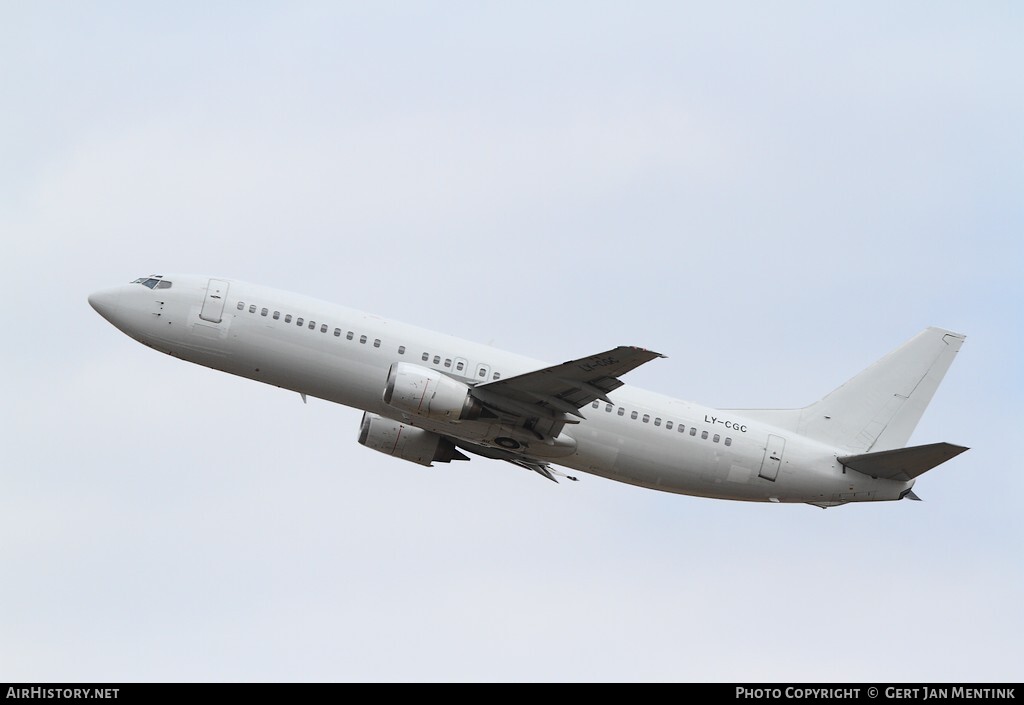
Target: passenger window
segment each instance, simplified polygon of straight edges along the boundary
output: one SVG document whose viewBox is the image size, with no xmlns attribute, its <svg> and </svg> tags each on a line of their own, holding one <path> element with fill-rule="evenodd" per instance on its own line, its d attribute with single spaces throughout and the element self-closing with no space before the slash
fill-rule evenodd
<svg viewBox="0 0 1024 705">
<path fill-rule="evenodd" d="M 360 344 L 365 344 L 367 341 L 367 336 L 365 335 L 361 335 L 359 339 Z"/>
<path fill-rule="evenodd" d="M 317 327 L 315 321 L 311 320 L 310 320 L 308 324 L 308 329 L 313 330 Z"/>
<path fill-rule="evenodd" d="M 269 313 L 269 310 L 266 308 L 262 308 L 261 311 L 261 316 L 262 316 L 266 317 Z"/>
<path fill-rule="evenodd" d="M 592 404 L 592 406 L 593 408 L 598 409 L 599 407 L 599 403 L 598 401 L 594 401 Z"/>
<path fill-rule="evenodd" d="M 696 429 L 695 427 L 691 427 L 690 430 L 690 435 L 692 436 L 696 436 Z"/>
<path fill-rule="evenodd" d="M 444 362 L 444 366 L 447 368 L 450 368 L 451 366 L 451 360 L 450 358 L 446 358 Z"/>
<path fill-rule="evenodd" d="M 429 354 L 426 352 L 424 352 L 421 357 L 422 361 L 429 361 Z"/>
<path fill-rule="evenodd" d="M 287 323 L 291 323 L 292 319 L 292 315 L 290 314 L 286 314 L 285 318 L 285 322 Z"/>
<path fill-rule="evenodd" d="M 494 372 L 492 376 L 493 381 L 494 380 L 498 380 L 502 377 L 501 376 L 500 372 Z"/>
<path fill-rule="evenodd" d="M 439 355 L 435 355 L 433 358 L 433 364 L 437 365 L 438 364 L 440 363 L 440 357 Z"/>
<path fill-rule="evenodd" d="M 381 345 L 381 340 L 379 339 L 375 339 L 373 345 L 375 348 L 379 348 Z"/>
<path fill-rule="evenodd" d="M 464 367 L 464 363 L 462 361 L 458 361 L 456 364 L 456 370 L 459 371 L 463 371 Z"/>
<path fill-rule="evenodd" d="M 274 311 L 273 314 L 272 318 L 275 320 L 279 320 L 280 316 L 280 312 L 278 311 Z"/>
<path fill-rule="evenodd" d="M 478 373 L 481 378 L 484 378 L 486 375 L 486 371 L 484 368 L 480 368 Z"/>
<path fill-rule="evenodd" d="M 673 427 L 673 423 L 670 419 L 669 421 L 666 421 L 665 426 L 667 430 L 671 430 Z"/>
<path fill-rule="evenodd" d="M 706 440 L 708 437 L 708 433 L 706 430 L 701 432 L 701 438 Z"/>
<path fill-rule="evenodd" d="M 346 335 L 346 339 L 349 340 L 353 340 L 354 338 L 354 334 L 352 331 L 348 331 Z"/>
<path fill-rule="evenodd" d="M 304 318 L 299 317 L 297 318 L 296 319 L 296 325 L 299 327 L 303 326 L 304 322 Z"/>
<path fill-rule="evenodd" d="M 237 309 L 240 310 L 244 310 L 245 305 L 244 302 L 239 301 L 237 305 Z"/>
<path fill-rule="evenodd" d="M 326 333 L 328 329 L 328 328 L 327 324 L 321 324 L 320 332 L 322 333 Z"/>
<path fill-rule="evenodd" d="M 662 421 L 660 417 L 656 418 L 655 417 L 654 424 L 656 426 L 660 426 Z"/>
<path fill-rule="evenodd" d="M 631 419 L 636 420 L 638 417 L 638 412 L 636 411 L 632 411 L 630 417 L 631 415 Z"/>
<path fill-rule="evenodd" d="M 606 412 L 611 412 L 613 408 L 613 405 L 611 404 L 606 404 L 606 409 L 605 407 Z"/>
<path fill-rule="evenodd" d="M 623 407 L 619 407 L 617 411 L 617 413 L 619 416 L 623 416 L 624 414 L 624 409 Z"/>
<path fill-rule="evenodd" d="M 724 443 L 725 446 L 731 446 L 732 442 L 732 438 L 730 437 L 726 437 Z"/>
<path fill-rule="evenodd" d="M 254 305 L 250 305 L 249 308 L 249 313 L 255 313 L 256 311 L 256 306 Z"/>
<path fill-rule="evenodd" d="M 718 434 L 714 434 L 713 439 L 712 439 L 714 443 L 718 443 L 720 440 L 720 435 Z"/>
<path fill-rule="evenodd" d="M 339 328 L 335 328 L 334 331 L 334 336 L 336 337 L 340 337 L 341 335 L 341 329 Z"/>
<path fill-rule="evenodd" d="M 685 431 L 685 427 L 683 424 L 679 424 L 678 427 L 678 432 L 682 433 Z"/>
<path fill-rule="evenodd" d="M 398 347 L 398 354 L 403 355 L 404 355 L 406 349 L 404 345 Z"/>
<path fill-rule="evenodd" d="M 645 423 L 649 423 L 650 419 L 650 418 L 649 414 L 644 414 L 642 418 L 642 422 Z"/>
</svg>

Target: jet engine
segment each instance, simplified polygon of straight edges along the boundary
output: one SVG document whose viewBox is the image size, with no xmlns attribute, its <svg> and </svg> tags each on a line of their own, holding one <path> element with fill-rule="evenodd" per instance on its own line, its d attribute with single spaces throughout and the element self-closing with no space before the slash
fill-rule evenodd
<svg viewBox="0 0 1024 705">
<path fill-rule="evenodd" d="M 469 386 L 434 370 L 408 363 L 395 363 L 390 368 L 383 397 L 385 403 L 403 412 L 435 420 L 470 420 L 479 418 L 484 408 L 470 396 Z"/>
<path fill-rule="evenodd" d="M 449 462 L 453 460 L 468 460 L 469 458 L 457 450 L 453 442 L 437 434 L 370 413 L 365 412 L 362 419 L 359 438 L 359 443 L 367 447 L 392 456 L 427 466 L 432 466 L 432 462 Z"/>
</svg>

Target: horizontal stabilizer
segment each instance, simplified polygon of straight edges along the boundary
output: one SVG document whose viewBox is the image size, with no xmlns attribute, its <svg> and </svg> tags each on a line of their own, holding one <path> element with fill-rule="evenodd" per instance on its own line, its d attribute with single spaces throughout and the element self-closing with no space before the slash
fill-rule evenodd
<svg viewBox="0 0 1024 705">
<path fill-rule="evenodd" d="M 847 467 L 872 477 L 903 481 L 908 481 L 941 464 L 969 449 L 949 443 L 935 443 L 926 445 L 855 455 L 839 457 L 838 461 Z"/>
</svg>

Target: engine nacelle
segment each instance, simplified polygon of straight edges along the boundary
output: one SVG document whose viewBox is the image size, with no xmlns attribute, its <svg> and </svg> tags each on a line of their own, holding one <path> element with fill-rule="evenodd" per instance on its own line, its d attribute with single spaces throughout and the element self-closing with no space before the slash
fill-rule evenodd
<svg viewBox="0 0 1024 705">
<path fill-rule="evenodd" d="M 374 414 L 365 412 L 362 419 L 359 438 L 359 443 L 367 447 L 386 454 L 430 467 L 434 461 L 447 462 L 454 460 L 468 460 L 466 456 L 459 452 L 451 441 L 437 434 Z"/>
<path fill-rule="evenodd" d="M 470 387 L 439 372 L 409 363 L 394 363 L 390 369 L 383 397 L 385 403 L 406 413 L 435 420 L 469 420 L 479 418 L 483 408 L 470 394 Z"/>
</svg>

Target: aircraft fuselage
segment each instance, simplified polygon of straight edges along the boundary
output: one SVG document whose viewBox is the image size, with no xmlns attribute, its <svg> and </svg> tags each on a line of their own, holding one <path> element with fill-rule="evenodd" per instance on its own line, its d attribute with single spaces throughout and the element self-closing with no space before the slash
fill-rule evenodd
<svg viewBox="0 0 1024 705">
<path fill-rule="evenodd" d="M 807 502 L 825 506 L 853 501 L 900 499 L 915 483 L 876 478 L 845 468 L 837 459 L 844 450 L 734 412 L 717 410 L 626 385 L 610 393 L 611 404 L 598 400 L 579 409 L 584 418 L 565 426 L 563 443 L 541 443 L 522 428 L 503 424 L 500 419 L 440 420 L 399 413 L 382 398 L 392 364 L 406 362 L 435 371 L 471 386 L 511 377 L 546 367 L 545 362 L 292 293 L 232 280 L 176 275 L 165 278 L 174 285 L 161 289 L 134 283 L 91 295 L 90 303 L 115 326 L 143 344 L 183 360 L 389 418 L 474 445 L 504 451 L 513 443 L 530 457 L 618 481 L 656 490 L 721 499 L 781 502 Z"/>
</svg>

